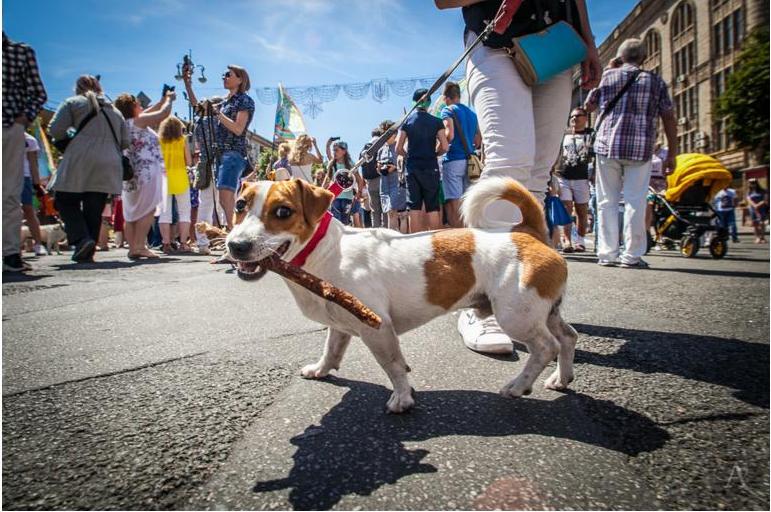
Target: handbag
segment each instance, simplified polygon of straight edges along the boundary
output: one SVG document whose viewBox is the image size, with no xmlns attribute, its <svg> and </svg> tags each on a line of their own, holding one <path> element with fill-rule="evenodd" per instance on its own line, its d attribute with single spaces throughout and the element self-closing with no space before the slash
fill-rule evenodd
<svg viewBox="0 0 771 512">
<path fill-rule="evenodd" d="M 505 48 L 525 84 L 529 86 L 545 83 L 558 74 L 583 61 L 587 54 L 587 46 L 583 39 L 567 20 L 561 20 L 537 32 L 512 38 L 511 48 Z M 567 0 L 566 4 L 568 20 L 572 19 L 571 12 L 571 2 Z M 543 19 L 542 6 L 536 1 L 539 17 Z"/>
<path fill-rule="evenodd" d="M 94 118 L 97 114 L 97 110 L 92 110 L 81 122 L 72 136 L 67 135 L 62 139 L 56 139 L 52 141 L 52 143 L 60 153 L 64 153 L 69 145 L 79 133 L 83 130 L 90 120 Z"/>
<path fill-rule="evenodd" d="M 480 159 L 476 154 L 470 151 L 461 125 L 457 117 L 456 113 L 451 111 L 451 114 L 453 118 L 453 122 L 456 130 L 461 139 L 464 150 L 466 154 L 467 162 L 467 173 L 470 180 L 476 180 L 481 176 L 482 166 Z"/>
<path fill-rule="evenodd" d="M 129 158 L 122 153 L 118 140 L 112 125 L 109 118 L 104 110 L 102 110 L 103 115 L 104 115 L 116 145 L 117 150 L 121 156 L 122 170 L 122 180 L 127 181 L 132 180 L 135 174 Z"/>
<path fill-rule="evenodd" d="M 612 112 L 619 100 L 628 90 L 642 72 L 639 69 L 632 73 L 632 74 L 620 91 L 611 99 L 603 110 L 598 116 L 595 122 L 594 131 L 588 136 L 588 145 L 593 148 L 598 133 L 601 125 L 605 118 L 607 113 Z"/>
</svg>

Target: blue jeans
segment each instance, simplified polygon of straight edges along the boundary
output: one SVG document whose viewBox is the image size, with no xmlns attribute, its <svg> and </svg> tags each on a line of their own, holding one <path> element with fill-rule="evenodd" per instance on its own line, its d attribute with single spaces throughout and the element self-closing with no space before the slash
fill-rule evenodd
<svg viewBox="0 0 771 512">
<path fill-rule="evenodd" d="M 351 199 L 337 198 L 332 202 L 331 211 L 334 217 L 335 218 L 342 223 L 347 226 L 351 224 L 351 218 L 353 202 Z"/>
<path fill-rule="evenodd" d="M 732 241 L 736 242 L 738 239 L 737 227 L 736 226 L 735 210 L 730 210 L 728 211 L 716 211 L 717 216 L 721 226 L 729 229 Z"/>
<path fill-rule="evenodd" d="M 246 158 L 236 151 L 225 151 L 221 158 L 218 170 L 216 187 L 219 191 L 223 189 L 237 192 L 239 183 L 241 175 L 246 168 L 247 164 Z"/>
</svg>

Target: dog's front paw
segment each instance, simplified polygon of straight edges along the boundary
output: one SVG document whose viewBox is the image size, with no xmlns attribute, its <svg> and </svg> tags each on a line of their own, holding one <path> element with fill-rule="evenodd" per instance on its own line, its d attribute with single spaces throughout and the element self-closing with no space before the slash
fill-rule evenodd
<svg viewBox="0 0 771 512">
<path fill-rule="evenodd" d="M 305 365 L 301 370 L 301 374 L 303 378 L 310 379 L 318 379 L 326 377 L 329 373 L 329 369 L 324 367 L 319 363 Z"/>
<path fill-rule="evenodd" d="M 546 379 L 543 386 L 547 389 L 556 390 L 558 391 L 567 389 L 569 384 L 573 381 L 572 374 L 566 383 L 561 378 L 559 370 L 555 370 L 550 377 Z"/>
<path fill-rule="evenodd" d="M 530 395 L 533 389 L 519 379 L 515 379 L 515 380 L 509 383 L 502 388 L 499 392 L 503 397 L 512 398 L 518 398 L 524 395 Z"/>
<path fill-rule="evenodd" d="M 399 393 L 395 391 L 392 394 L 386 405 L 388 413 L 398 414 L 406 412 L 413 408 L 415 404 L 414 395 L 414 390 L 410 388 L 410 391 L 406 393 Z"/>
</svg>

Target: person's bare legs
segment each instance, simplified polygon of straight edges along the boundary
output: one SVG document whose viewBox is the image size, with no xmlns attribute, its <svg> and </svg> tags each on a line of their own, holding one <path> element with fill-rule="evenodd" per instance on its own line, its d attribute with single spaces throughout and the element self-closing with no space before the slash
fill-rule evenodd
<svg viewBox="0 0 771 512">
<path fill-rule="evenodd" d="M 159 227 L 162 238 L 162 242 L 164 249 L 170 251 L 171 245 L 171 224 L 164 222 L 159 222 Z"/>
<path fill-rule="evenodd" d="M 41 234 L 39 221 L 33 205 L 22 205 L 23 216 L 26 221 L 30 231 L 30 234 L 36 244 L 41 244 L 42 237 Z"/>
<path fill-rule="evenodd" d="M 443 228 L 442 221 L 441 211 L 434 211 L 426 213 L 427 226 L 427 230 L 438 230 Z"/>
<path fill-rule="evenodd" d="M 448 220 L 450 227 L 455 228 L 459 228 L 464 227 L 460 215 L 460 209 L 461 199 L 452 199 L 446 201 L 445 206 Z"/>
<path fill-rule="evenodd" d="M 409 210 L 409 233 L 415 233 L 420 232 L 424 230 L 423 224 L 423 220 L 424 212 L 421 210 Z"/>
<path fill-rule="evenodd" d="M 221 189 L 219 192 L 219 198 L 220 204 L 224 210 L 226 219 L 225 219 L 228 231 L 232 230 L 233 225 L 232 222 L 235 200 L 235 192 L 230 190 Z M 221 223 L 223 219 L 219 219 Z"/>
<path fill-rule="evenodd" d="M 572 249 L 572 223 L 561 227 L 566 242 L 563 246 L 563 250 L 567 248 Z M 572 215 L 573 209 L 573 200 L 562 200 L 563 205 L 568 213 L 568 215 Z"/>
<path fill-rule="evenodd" d="M 588 230 L 588 204 L 583 204 L 575 203 L 574 206 L 576 215 L 577 231 L 579 236 L 581 240 L 583 240 Z"/>
<path fill-rule="evenodd" d="M 129 256 L 141 256 L 149 258 L 158 258 L 158 255 L 147 248 L 146 243 L 147 235 L 154 221 L 154 211 L 151 211 L 145 216 L 136 221 L 130 223 L 126 221 L 126 237 L 129 243 Z M 131 224 L 131 229 L 128 228 Z"/>
<path fill-rule="evenodd" d="M 399 223 L 398 212 L 394 210 L 387 211 L 387 227 L 393 230 L 400 231 L 400 227 Z"/>
</svg>

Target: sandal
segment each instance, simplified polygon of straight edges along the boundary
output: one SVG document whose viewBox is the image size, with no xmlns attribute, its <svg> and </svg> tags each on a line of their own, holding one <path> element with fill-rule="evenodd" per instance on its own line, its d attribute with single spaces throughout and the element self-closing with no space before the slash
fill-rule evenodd
<svg viewBox="0 0 771 512">
<path fill-rule="evenodd" d="M 562 249 L 563 254 L 564 253 L 571 253 L 575 252 L 575 249 L 571 246 L 567 246 Z"/>
<path fill-rule="evenodd" d="M 170 255 L 174 254 L 175 253 L 174 249 L 170 243 L 164 243 L 162 246 L 162 250 L 163 254 Z"/>
<path fill-rule="evenodd" d="M 586 252 L 586 247 L 580 244 L 577 244 L 574 249 L 575 252 L 577 253 L 581 253 Z"/>
</svg>

